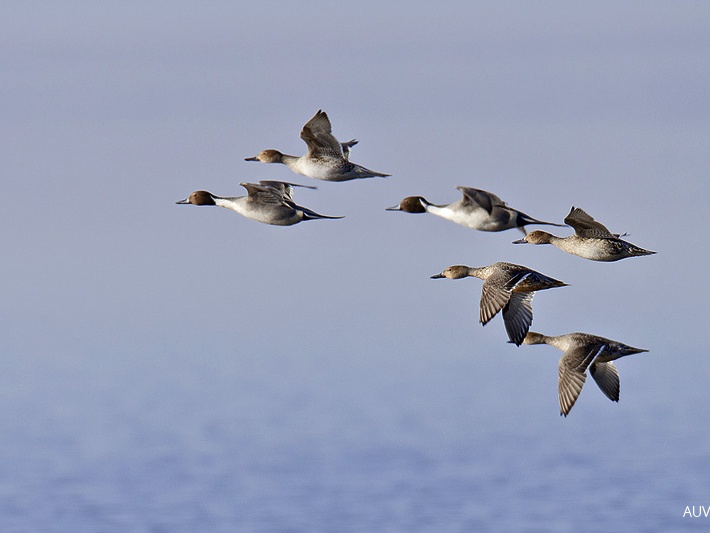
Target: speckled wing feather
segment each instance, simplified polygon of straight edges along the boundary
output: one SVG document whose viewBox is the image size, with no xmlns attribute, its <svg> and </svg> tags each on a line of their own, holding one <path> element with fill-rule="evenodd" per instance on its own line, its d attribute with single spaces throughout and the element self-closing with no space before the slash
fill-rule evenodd
<svg viewBox="0 0 710 533">
<path fill-rule="evenodd" d="M 331 132 L 331 124 L 325 112 L 319 110 L 303 127 L 300 136 L 308 146 L 308 156 L 312 157 L 343 158 L 343 148 Z"/>
<path fill-rule="evenodd" d="M 572 408 L 582 390 L 586 377 L 586 369 L 604 348 L 603 345 L 592 344 L 579 347 L 575 347 L 567 350 L 559 361 L 558 368 L 558 392 L 561 414 L 567 416 Z"/>
<path fill-rule="evenodd" d="M 558 367 L 558 391 L 560 410 L 560 414 L 567 416 L 580 394 L 586 378 L 584 372 L 580 372 L 576 369 L 565 364 L 564 358 L 561 358 Z"/>
<path fill-rule="evenodd" d="M 484 325 L 488 323 L 509 301 L 512 293 L 494 283 L 490 283 L 490 279 L 483 282 L 482 293 L 480 303 L 479 321 Z"/>
<path fill-rule="evenodd" d="M 578 236 L 590 238 L 617 238 L 602 224 L 594 219 L 580 208 L 572 207 L 569 214 L 565 217 L 564 222 L 573 228 Z"/>
<path fill-rule="evenodd" d="M 613 362 L 593 362 L 590 366 L 590 371 L 591 375 L 603 393 L 612 401 L 618 402 L 620 393 L 620 383 L 618 371 Z"/>
</svg>

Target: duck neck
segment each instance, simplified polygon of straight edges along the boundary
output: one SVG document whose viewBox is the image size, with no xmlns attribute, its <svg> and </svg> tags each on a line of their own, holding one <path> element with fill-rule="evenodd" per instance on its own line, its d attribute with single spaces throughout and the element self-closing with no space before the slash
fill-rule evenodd
<svg viewBox="0 0 710 533">
<path fill-rule="evenodd" d="M 546 344 L 547 337 L 545 335 L 535 332 L 529 331 L 524 339 L 524 344 L 536 345 L 539 344 Z"/>
<path fill-rule="evenodd" d="M 468 267 L 467 274 L 468 276 L 475 277 L 481 279 L 486 279 L 488 274 L 487 267 Z"/>
<path fill-rule="evenodd" d="M 535 332 L 528 332 L 524 340 L 524 344 L 546 344 L 564 351 L 568 350 L 569 340 L 564 336 L 549 336 Z"/>
<path fill-rule="evenodd" d="M 561 237 L 551 234 L 547 233 L 547 243 L 550 244 L 554 245 L 558 245 L 558 243 L 566 241 L 565 240 L 565 238 Z"/>
<path fill-rule="evenodd" d="M 241 213 L 243 211 L 244 203 L 248 197 L 214 197 L 215 205 L 236 211 Z"/>
<path fill-rule="evenodd" d="M 448 219 L 452 218 L 453 215 L 451 210 L 448 205 L 443 204 L 434 204 L 430 202 L 423 198 L 421 198 L 422 205 L 423 205 L 426 211 L 435 215 Z"/>
<path fill-rule="evenodd" d="M 542 335 L 543 341 L 544 343 L 554 347 L 562 351 L 567 351 L 572 343 L 573 343 L 573 339 L 568 335 L 552 336 L 548 336 Z"/>
<path fill-rule="evenodd" d="M 281 154 L 279 162 L 286 165 L 290 167 L 290 168 L 297 164 L 300 159 L 300 157 L 287 154 Z"/>
</svg>

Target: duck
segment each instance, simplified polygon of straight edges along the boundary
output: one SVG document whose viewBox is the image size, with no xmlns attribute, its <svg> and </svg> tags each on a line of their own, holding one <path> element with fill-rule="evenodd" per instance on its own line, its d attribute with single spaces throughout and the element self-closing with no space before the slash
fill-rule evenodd
<svg viewBox="0 0 710 533">
<path fill-rule="evenodd" d="M 359 142 L 355 139 L 341 144 L 332 134 L 331 123 L 325 111 L 319 110 L 303 127 L 300 136 L 307 145 L 307 154 L 300 156 L 289 155 L 273 149 L 263 150 L 253 157 L 244 158 L 248 161 L 259 161 L 263 163 L 278 163 L 285 164 L 295 173 L 315 179 L 334 182 L 340 182 L 373 177 L 387 177 L 391 174 L 376 172 L 349 161 L 350 148 Z"/>
<path fill-rule="evenodd" d="M 623 357 L 648 351 L 649 350 L 634 347 L 596 335 L 578 332 L 555 336 L 549 336 L 534 332 L 528 332 L 522 341 L 524 345 L 547 344 L 564 352 L 558 364 L 558 393 L 561 416 L 567 417 L 580 394 L 586 379 L 586 370 L 589 369 L 592 377 L 602 392 L 612 401 L 619 402 L 620 384 L 618 371 L 613 361 Z"/>
<path fill-rule="evenodd" d="M 389 211 L 401 211 L 409 213 L 423 213 L 428 212 L 469 228 L 481 231 L 492 232 L 497 232 L 519 227 L 525 234 L 525 226 L 530 224 L 547 225 L 562 227 L 565 225 L 538 220 L 522 212 L 510 207 L 496 195 L 484 190 L 463 186 L 459 186 L 455 188 L 462 193 L 463 197 L 459 200 L 450 204 L 433 204 L 421 196 L 410 196 L 405 198 L 397 205 L 385 209 Z"/>
<path fill-rule="evenodd" d="M 218 206 L 230 209 L 248 218 L 265 224 L 281 226 L 290 226 L 306 220 L 323 219 L 339 219 L 344 217 L 322 215 L 294 203 L 291 197 L 293 187 L 300 187 L 315 189 L 314 187 L 278 181 L 263 180 L 258 183 L 240 183 L 247 191 L 247 196 L 231 197 L 221 197 L 204 190 L 193 191 L 186 199 L 175 202 L 179 204 L 185 204 Z"/>
<path fill-rule="evenodd" d="M 528 243 L 537 245 L 544 244 L 551 244 L 568 253 L 590 260 L 604 262 L 612 262 L 627 258 L 655 254 L 656 252 L 647 250 L 621 239 L 623 235 L 611 233 L 604 225 L 597 221 L 583 210 L 573 206 L 563 221 L 575 230 L 575 234 L 565 237 L 559 237 L 541 230 L 536 230 L 529 233 L 523 238 L 512 242 L 516 244 Z"/>
<path fill-rule="evenodd" d="M 448 267 L 438 274 L 432 275 L 431 279 L 445 278 L 452 279 L 461 279 L 467 277 L 474 277 L 484 280 L 479 308 L 479 321 L 484 327 L 501 309 L 505 327 L 509 340 L 517 346 L 521 345 L 533 321 L 533 316 L 531 303 L 535 291 L 567 286 L 568 284 L 535 271 L 525 266 L 504 262 L 498 262 L 484 267 L 473 267 L 462 265 L 456 265 Z"/>
</svg>

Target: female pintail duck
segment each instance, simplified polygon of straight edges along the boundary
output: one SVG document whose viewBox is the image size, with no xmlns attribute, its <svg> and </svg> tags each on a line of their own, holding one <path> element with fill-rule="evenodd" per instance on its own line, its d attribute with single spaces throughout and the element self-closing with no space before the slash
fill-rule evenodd
<svg viewBox="0 0 710 533">
<path fill-rule="evenodd" d="M 612 361 L 625 356 L 649 351 L 645 349 L 636 348 L 602 337 L 585 333 L 572 333 L 556 336 L 548 336 L 533 332 L 528 332 L 523 341 L 524 344 L 547 344 L 555 347 L 564 352 L 558 364 L 558 392 L 561 415 L 567 416 L 575 403 L 581 391 L 586 378 L 586 371 L 588 367 L 594 380 L 605 395 L 612 401 L 619 402 L 620 385 L 618 372 Z"/>
<path fill-rule="evenodd" d="M 504 262 L 498 262 L 488 266 L 478 268 L 461 265 L 450 266 L 441 273 L 430 277 L 434 279 L 440 278 L 459 279 L 469 276 L 484 280 L 480 302 L 479 321 L 484 326 L 502 309 L 504 324 L 510 341 L 519 346 L 522 342 L 532 323 L 533 317 L 531 303 L 535 291 L 558 287 L 567 286 L 567 284 L 523 266 Z"/>
<path fill-rule="evenodd" d="M 248 192 L 248 196 L 232 197 L 220 197 L 203 190 L 192 192 L 189 197 L 175 203 L 179 204 L 214 205 L 231 209 L 246 217 L 259 222 L 272 225 L 287 226 L 295 224 L 305 220 L 322 219 L 338 219 L 344 217 L 338 217 L 321 215 L 311 210 L 296 204 L 290 199 L 293 187 L 302 187 L 316 189 L 312 187 L 277 181 L 261 181 L 257 184 L 251 183 L 240 183 Z"/>
<path fill-rule="evenodd" d="M 303 126 L 300 136 L 306 143 L 308 147 L 307 153 L 301 157 L 284 154 L 276 150 L 270 149 L 261 151 L 257 156 L 244 159 L 248 161 L 260 161 L 264 163 L 281 163 L 286 165 L 294 172 L 315 179 L 338 182 L 371 177 L 386 177 L 390 175 L 373 171 L 349 161 L 350 148 L 359 142 L 354 139 L 345 143 L 340 143 L 332 134 L 331 124 L 325 112 L 320 110 Z"/>
<path fill-rule="evenodd" d="M 419 196 L 411 196 L 402 200 L 399 205 L 387 208 L 388 211 L 402 211 L 410 213 L 423 213 L 428 212 L 464 226 L 477 230 L 493 232 L 502 231 L 513 228 L 519 228 L 525 233 L 524 225 L 532 224 L 549 225 L 563 227 L 563 225 L 537 220 L 522 212 L 507 206 L 497 195 L 483 190 L 460 186 L 456 188 L 463 193 L 463 198 L 450 204 L 434 204 Z"/>
<path fill-rule="evenodd" d="M 580 208 L 572 207 L 571 211 L 563 221 L 574 228 L 576 234 L 566 237 L 558 237 L 543 231 L 538 230 L 530 232 L 522 239 L 513 242 L 517 244 L 527 243 L 534 244 L 551 244 L 568 253 L 582 257 L 589 260 L 611 262 L 630 257 L 655 254 L 656 252 L 643 249 L 620 238 L 619 234 L 613 234 L 602 224 L 595 220 Z"/>
</svg>

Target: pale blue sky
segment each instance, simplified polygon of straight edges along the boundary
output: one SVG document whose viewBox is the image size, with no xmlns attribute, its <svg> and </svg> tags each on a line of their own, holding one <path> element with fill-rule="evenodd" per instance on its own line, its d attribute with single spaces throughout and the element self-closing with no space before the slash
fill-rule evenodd
<svg viewBox="0 0 710 533">
<path fill-rule="evenodd" d="M 266 388 L 303 373 L 332 371 L 347 383 L 348 372 L 382 372 L 383 380 L 429 373 L 436 380 L 437 361 L 456 361 L 467 375 L 477 408 L 513 423 L 520 416 L 558 432 L 555 349 L 509 346 L 499 317 L 483 328 L 477 323 L 478 281 L 433 281 L 428 278 L 452 263 L 479 266 L 502 260 L 524 264 L 572 285 L 535 296 L 533 329 L 548 334 L 588 331 L 651 350 L 619 363 L 623 400 L 613 406 L 588 384 L 564 431 L 616 416 L 663 411 L 670 419 L 687 417 L 690 404 L 708 420 L 707 382 L 710 372 L 703 333 L 708 317 L 705 238 L 710 160 L 710 6 L 703 2 L 545 2 L 417 2 L 404 10 L 400 2 L 308 2 L 120 2 L 5 2 L 0 9 L 0 97 L 4 200 L 0 220 L 4 281 L 0 293 L 0 339 L 6 403 L 20 408 L 27 391 L 55 390 L 52 405 L 78 409 L 52 382 L 53 374 L 100 391 L 115 379 L 155 371 L 179 380 L 201 363 L 216 369 L 244 365 L 263 352 L 283 355 Z M 533 217 L 560 222 L 573 204 L 657 255 L 607 264 L 584 261 L 553 248 L 511 245 L 520 232 L 478 233 L 434 217 L 384 212 L 405 196 L 419 194 L 438 204 L 458 199 L 457 184 L 486 189 Z M 350 159 L 393 177 L 345 183 L 320 183 L 290 173 L 285 167 L 244 162 L 264 147 L 303 154 L 300 128 L 319 108 L 327 111 L 339 140 L 360 139 Z M 261 225 L 225 210 L 174 205 L 196 188 L 222 195 L 243 194 L 238 182 L 277 179 L 319 186 L 317 191 L 296 190 L 296 201 L 326 215 L 346 215 L 344 220 L 310 222 L 287 228 Z"/>
<path fill-rule="evenodd" d="M 569 281 L 575 289 L 537 298 L 550 309 L 538 314 L 537 328 L 561 330 L 584 328 L 586 319 L 640 345 L 652 334 L 654 343 L 667 342 L 666 327 L 690 342 L 705 320 L 703 295 L 686 281 L 700 279 L 699 240 L 694 234 L 703 214 L 708 123 L 706 5 L 692 2 L 682 9 L 666 4 L 582 9 L 555 2 L 538 11 L 507 4 L 419 6 L 403 13 L 386 3 L 320 10 L 317 3 L 296 8 L 281 3 L 236 7 L 228 3 L 98 7 L 89 2 L 65 7 L 24 3 L 5 6 L 3 45 L 5 119 L 2 132 L 9 200 L 3 213 L 8 276 L 15 281 L 4 288 L 9 322 L 16 333 L 41 318 L 46 332 L 82 324 L 112 335 L 139 328 L 228 328 L 240 321 L 248 331 L 277 320 L 303 328 L 304 317 L 272 303 L 266 295 L 287 290 L 298 301 L 308 301 L 313 324 L 340 312 L 363 327 L 380 314 L 401 327 L 431 315 L 448 321 L 462 305 L 452 299 L 462 287 L 430 282 L 427 275 L 452 262 L 481 264 L 503 259 L 525 263 Z M 223 211 L 180 208 L 172 203 L 198 187 L 225 195 L 240 193 L 239 181 L 298 178 L 283 168 L 242 161 L 266 146 L 301 154 L 300 126 L 320 107 L 330 113 L 336 136 L 361 139 L 352 160 L 394 174 L 389 180 L 320 185 L 318 192 L 298 191 L 298 200 L 320 211 L 348 216 L 345 220 L 284 229 L 259 226 Z M 436 219 L 383 212 L 403 196 L 417 193 L 442 204 L 457 199 L 456 184 L 491 189 L 515 207 L 542 218 L 559 220 L 576 204 L 616 231 L 629 232 L 634 242 L 659 252 L 658 256 L 609 265 L 589 263 L 559 254 L 555 249 L 509 246 L 516 233 L 477 234 Z M 261 295 L 264 316 L 237 304 L 245 290 Z M 213 310 L 184 319 L 202 301 Z M 491 331 L 474 331 L 478 336 L 495 341 Z M 586 312 L 569 314 L 570 305 Z M 470 283 L 471 298 L 479 287 Z"/>
</svg>

